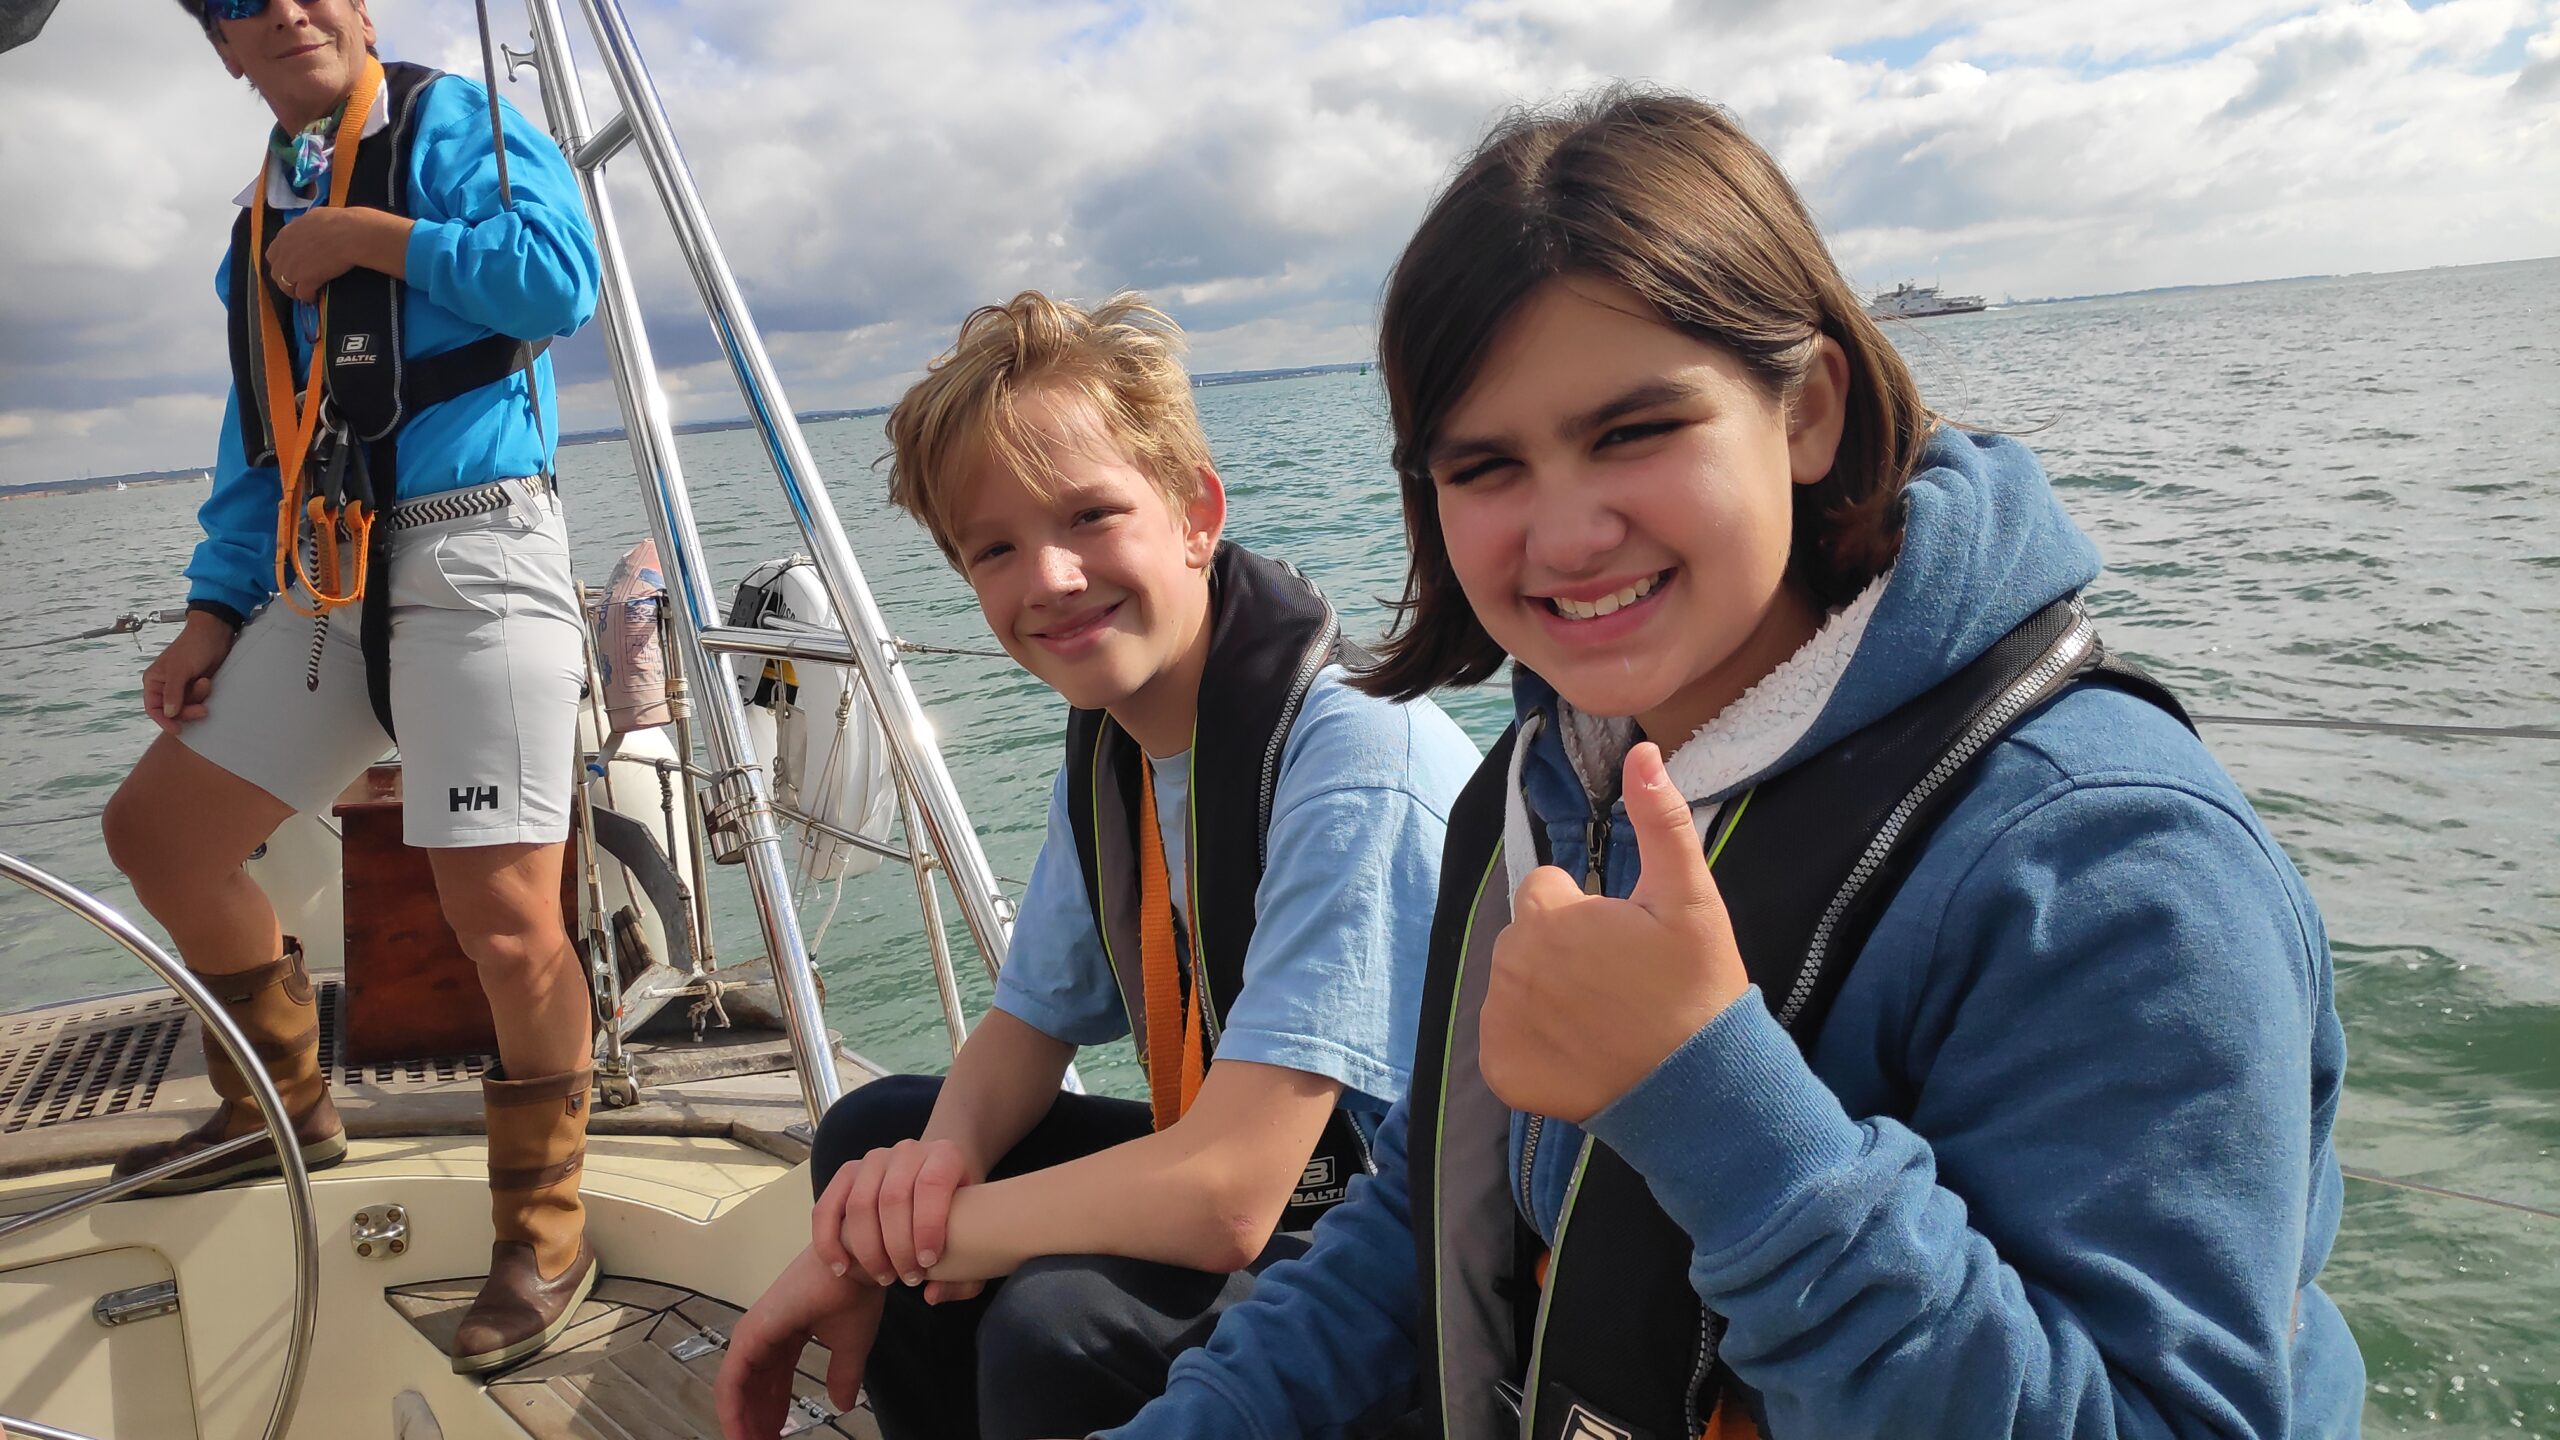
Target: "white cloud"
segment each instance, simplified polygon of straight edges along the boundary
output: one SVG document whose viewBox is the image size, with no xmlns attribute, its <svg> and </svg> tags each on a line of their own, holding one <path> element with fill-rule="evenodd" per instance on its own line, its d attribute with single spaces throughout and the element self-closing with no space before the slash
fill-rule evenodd
<svg viewBox="0 0 2560 1440">
<path fill-rule="evenodd" d="M 709 207 L 797 404 L 809 409 L 889 400 L 970 306 L 1034 285 L 1092 298 L 1129 284 L 1152 289 L 1192 330 L 1199 369 L 1280 365 L 1365 356 L 1382 275 L 1436 183 L 1503 108 L 1616 77 L 1680 86 L 1729 103 L 1795 174 L 1855 280 L 1877 286 L 1908 274 L 2015 296 L 2546 255 L 2560 240 L 2560 0 L 2325 0 L 2121 0 L 1785 4 L 1745 0 L 1471 0 L 1372 18 L 1365 4 L 1091 3 L 997 0 L 889 8 L 804 0 L 735 4 L 635 4 L 640 37 Z M 211 273 L 264 113 L 215 63 L 173 5 L 63 6 L 43 40 L 0 59 L 0 193 L 33 198 L 34 214 L 0 230 L 0 481 L 203 461 L 225 377 Z M 738 406 L 632 156 L 612 183 L 673 403 L 691 417 L 733 413 Z M 387 51 L 476 72 L 468 7 L 375 0 Z M 591 336 L 561 350 L 571 426 L 616 420 Z M 611 88 L 589 70 L 589 103 L 610 114 Z"/>
</svg>

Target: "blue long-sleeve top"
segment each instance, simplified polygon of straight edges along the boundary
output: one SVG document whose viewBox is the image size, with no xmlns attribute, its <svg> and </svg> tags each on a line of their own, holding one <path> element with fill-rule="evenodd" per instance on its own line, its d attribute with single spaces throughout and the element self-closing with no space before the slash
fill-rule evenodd
<svg viewBox="0 0 2560 1440">
<path fill-rule="evenodd" d="M 464 77 L 448 75 L 434 80 L 418 103 L 407 188 L 413 225 L 408 243 L 402 316 L 405 354 L 413 358 L 435 355 L 496 333 L 526 340 L 571 334 L 593 314 L 600 268 L 577 184 L 564 158 L 545 132 L 507 105 L 504 128 L 512 206 L 501 206 L 485 89 Z M 557 435 L 558 412 L 547 354 L 534 364 L 529 384 L 541 387 L 538 408 L 522 373 L 412 415 L 397 436 L 398 498 L 406 499 L 547 470 Z M 251 466 L 241 443 L 236 389 L 227 400 L 211 493 L 198 512 L 204 536 L 186 567 L 190 601 L 210 601 L 245 618 L 272 597 L 280 475 L 275 465 Z M 288 339 L 301 377 L 316 319 L 315 307 L 297 303 Z M 227 252 L 217 275 L 217 294 L 228 297 L 231 266 L 247 260 Z"/>
<path fill-rule="evenodd" d="M 1870 1436 L 2352 1437 L 2362 1408 L 2362 1361 L 2341 1316 L 2315 1282 L 2338 1227 L 2341 1176 L 2329 1141 L 2345 1064 L 2325 935 L 2307 890 L 2235 785 L 2176 721 L 2129 694 L 2087 686 L 2047 705 L 1986 754 L 1860 953 L 1807 1057 L 1751 991 L 1590 1122 L 1693 1239 L 1690 1285 L 1727 1323 L 1722 1355 L 1761 1398 L 1769 1440 Z M 1118 1439 L 1327 1436 L 1410 1387 L 1419 1343 L 1405 1106 L 1381 1127 L 1377 1173 L 1320 1224 L 1309 1256 L 1271 1270 Z M 1917 696 L 2042 606 L 2095 577 L 2096 552 L 2063 515 L 2033 458 L 2012 442 L 1942 433 L 1913 484 L 1904 552 L 1832 700 L 1775 774 Z M 1549 723 L 1524 761 L 1523 786 L 1560 866 L 1584 869 L 1589 801 Z M 1533 1157 L 1527 1219 L 1551 1240 L 1580 1134 L 1551 1118 Z M 1629 894 L 1639 851 L 1621 804 L 1610 809 L 1605 891 Z M 1522 713 L 1555 706 L 1542 680 L 1519 676 Z"/>
</svg>

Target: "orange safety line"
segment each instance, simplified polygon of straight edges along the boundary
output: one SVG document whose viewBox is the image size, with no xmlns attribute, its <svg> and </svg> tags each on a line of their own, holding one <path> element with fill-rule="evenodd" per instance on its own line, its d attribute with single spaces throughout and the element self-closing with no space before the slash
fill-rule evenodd
<svg viewBox="0 0 2560 1440">
<path fill-rule="evenodd" d="M 1724 1403 L 1722 1396 L 1701 1433 L 1700 1440 L 1760 1440 L 1759 1432 L 1747 1413 Z"/>
<path fill-rule="evenodd" d="M 1146 1066 L 1154 1128 L 1162 1132 L 1180 1119 L 1197 1097 L 1205 1072 L 1205 1044 L 1199 1009 L 1202 987 L 1196 976 L 1185 999 L 1173 928 L 1170 880 L 1157 818 L 1151 767 L 1142 760 L 1139 831 L 1140 936 L 1147 1033 Z M 1199 963 L 1196 926 L 1192 926 L 1194 964 Z"/>
<path fill-rule="evenodd" d="M 296 613 L 315 617 L 360 599 L 365 575 L 365 542 L 372 524 L 360 506 L 352 507 L 345 527 L 358 546 L 355 585 L 341 594 L 337 587 L 336 534 L 320 497 L 311 497 L 309 512 L 316 549 L 324 553 L 323 577 L 313 577 L 296 541 L 305 513 L 302 494 L 309 451 L 323 403 L 324 343 L 314 342 L 309 359 L 307 383 L 298 393 L 293 386 L 289 351 L 274 306 L 261 296 L 255 302 L 267 391 L 265 413 L 281 479 L 275 576 L 277 592 Z M 384 77 L 380 61 L 368 54 L 363 75 L 349 97 L 334 143 L 329 193 L 323 205 L 344 207 L 363 127 Z M 267 170 L 263 159 L 253 187 L 249 262 L 254 283 L 271 287 L 264 263 Z M 307 611 L 291 597 L 290 581 L 298 574 L 316 604 Z M 327 335 L 326 287 L 319 301 L 322 337 Z"/>
</svg>

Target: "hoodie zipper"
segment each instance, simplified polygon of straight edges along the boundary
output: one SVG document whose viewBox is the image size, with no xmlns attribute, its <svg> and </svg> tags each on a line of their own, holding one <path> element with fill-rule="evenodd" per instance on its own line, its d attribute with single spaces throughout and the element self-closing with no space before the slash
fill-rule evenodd
<svg viewBox="0 0 2560 1440">
<path fill-rule="evenodd" d="M 2074 623 L 2035 667 L 1999 695 L 1891 811 L 1848 878 L 1826 908 L 1808 945 L 1805 963 L 1775 1017 L 1788 1029 L 1808 1002 L 1829 954 L 1832 936 L 1848 907 L 1873 879 L 1916 810 L 2027 708 L 2052 693 L 2058 683 L 2076 674 L 2094 642 L 2094 629 L 2075 605 Z M 1725 1321 L 1702 1305 L 1700 1338 L 1687 1395 L 1684 1433 L 1697 1434 L 1705 1422 L 1701 1404 L 1706 1386 L 1718 1367 Z"/>
<path fill-rule="evenodd" d="M 2052 692 L 2057 682 L 2076 673 L 2094 641 L 2094 629 L 2075 606 L 2074 623 L 2035 667 L 2005 690 L 1956 740 L 1918 784 L 1896 804 L 1861 855 L 1849 878 L 1828 904 L 1809 941 L 1805 961 L 1775 1017 L 1790 1029 L 1818 982 L 1828 956 L 1834 932 L 1850 905 L 1872 880 L 1918 808 L 2008 726 L 2017 715 Z"/>
</svg>

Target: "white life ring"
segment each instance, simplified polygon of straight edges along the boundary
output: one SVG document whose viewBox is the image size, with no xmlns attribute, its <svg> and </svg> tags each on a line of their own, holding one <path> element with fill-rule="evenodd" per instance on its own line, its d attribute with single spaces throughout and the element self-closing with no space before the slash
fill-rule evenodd
<svg viewBox="0 0 2560 1440">
<path fill-rule="evenodd" d="M 887 743 L 857 676 L 847 667 L 823 662 L 732 657 L 727 661 L 748 709 L 750 736 L 769 772 L 783 832 L 796 841 L 799 873 L 806 881 L 831 881 L 870 872 L 881 864 L 881 856 L 833 837 L 796 816 L 848 833 L 884 838 L 896 799 Z M 784 630 L 800 625 L 840 629 L 814 564 L 804 556 L 760 564 L 740 585 L 728 619 L 731 625 Z"/>
</svg>

